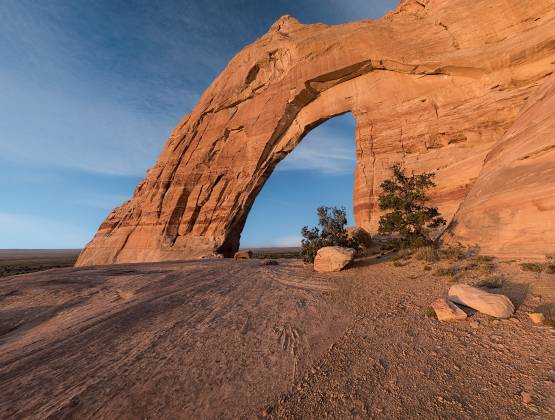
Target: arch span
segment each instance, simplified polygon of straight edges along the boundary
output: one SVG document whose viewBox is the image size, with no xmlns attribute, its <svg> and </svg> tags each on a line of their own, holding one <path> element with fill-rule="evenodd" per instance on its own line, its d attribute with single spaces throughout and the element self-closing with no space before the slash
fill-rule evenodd
<svg viewBox="0 0 555 420">
<path fill-rule="evenodd" d="M 372 231 L 377 221 L 376 190 L 392 162 L 401 159 L 410 169 L 436 171 L 439 187 L 433 199 L 447 219 L 453 215 L 480 172 L 485 155 L 509 127 L 533 88 L 553 69 L 552 8 L 550 0 L 477 0 L 403 0 L 396 10 L 380 20 L 357 22 L 334 26 L 320 24 L 304 25 L 289 16 L 281 17 L 264 36 L 238 53 L 202 96 L 197 106 L 176 126 L 156 164 L 137 187 L 131 200 L 112 211 L 81 255 L 76 265 L 196 258 L 217 253 L 230 256 L 238 246 L 239 235 L 254 199 L 278 162 L 295 147 L 311 128 L 338 114 L 351 111 L 356 120 L 357 169 L 355 173 L 354 210 L 356 223 Z"/>
</svg>

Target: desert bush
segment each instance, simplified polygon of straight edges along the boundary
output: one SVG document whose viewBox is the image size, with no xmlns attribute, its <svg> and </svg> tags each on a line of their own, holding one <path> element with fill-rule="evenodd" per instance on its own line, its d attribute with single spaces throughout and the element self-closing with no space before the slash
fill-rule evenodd
<svg viewBox="0 0 555 420">
<path fill-rule="evenodd" d="M 458 266 L 450 266 L 446 267 L 441 267 L 436 269 L 434 273 L 435 276 L 448 276 L 453 277 L 461 271 L 461 268 Z"/>
<path fill-rule="evenodd" d="M 456 245 L 454 246 L 445 246 L 441 248 L 440 257 L 444 258 L 456 260 L 461 260 L 467 257 L 469 252 L 466 248 L 461 245 Z"/>
<path fill-rule="evenodd" d="M 494 272 L 496 268 L 496 266 L 494 263 L 490 262 L 484 262 L 486 263 L 482 263 L 478 264 L 478 269 L 481 273 L 486 274 L 490 274 Z"/>
<path fill-rule="evenodd" d="M 546 255 L 546 266 L 547 272 L 551 274 L 555 274 L 555 255 Z"/>
<path fill-rule="evenodd" d="M 425 308 L 424 307 L 423 313 L 426 317 L 431 318 L 437 318 L 437 316 L 435 310 L 430 306 Z"/>
<path fill-rule="evenodd" d="M 440 253 L 437 247 L 430 245 L 431 246 L 420 247 L 416 249 L 414 255 L 417 260 L 422 260 L 428 262 L 436 262 L 440 260 Z"/>
<path fill-rule="evenodd" d="M 528 271 L 538 273 L 540 273 L 544 271 L 545 267 L 543 264 L 539 263 L 533 263 L 527 262 L 529 263 L 524 263 L 520 264 L 521 269 L 524 271 Z"/>
<path fill-rule="evenodd" d="M 490 288 L 488 289 L 501 288 L 503 285 L 504 281 L 503 277 L 499 276 L 491 276 L 480 281 L 477 285 L 477 286 L 481 287 Z"/>
<path fill-rule="evenodd" d="M 479 255 L 475 257 L 475 260 L 479 263 L 484 263 L 493 262 L 495 258 L 491 256 L 483 255 Z"/>
<path fill-rule="evenodd" d="M 318 218 L 320 227 L 314 227 L 310 229 L 306 226 L 301 229 L 302 238 L 300 255 L 303 261 L 312 263 L 319 249 L 328 246 L 338 246 L 352 248 L 358 251 L 361 248 L 355 238 L 350 238 L 345 228 L 347 223 L 346 208 L 329 207 L 323 206 L 317 209 Z"/>
<path fill-rule="evenodd" d="M 394 261 L 393 266 L 398 267 L 402 267 L 407 265 L 411 262 L 407 261 L 403 261 L 397 260 L 399 261 Z"/>
<path fill-rule="evenodd" d="M 400 245 L 412 247 L 429 245 L 433 243 L 430 235 L 432 231 L 446 224 L 445 218 L 441 217 L 436 207 L 427 207 L 428 197 L 425 192 L 436 185 L 433 181 L 434 173 L 413 174 L 407 177 L 404 169 L 400 163 L 396 163 L 391 167 L 392 173 L 392 178 L 382 182 L 381 187 L 382 191 L 379 196 L 378 203 L 381 210 L 390 211 L 382 215 L 379 221 L 379 233 L 386 235 L 398 235 L 396 239 Z"/>
</svg>

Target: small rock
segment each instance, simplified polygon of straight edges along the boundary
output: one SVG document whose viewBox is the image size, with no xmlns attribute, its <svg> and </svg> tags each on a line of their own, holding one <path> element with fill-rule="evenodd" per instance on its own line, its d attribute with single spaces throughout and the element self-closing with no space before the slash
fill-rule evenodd
<svg viewBox="0 0 555 420">
<path fill-rule="evenodd" d="M 545 317 L 544 314 L 536 312 L 534 313 L 528 313 L 528 315 L 531 321 L 535 324 L 541 324 L 545 321 Z"/>
<path fill-rule="evenodd" d="M 532 402 L 532 394 L 528 392 L 522 391 L 524 392 L 521 392 L 522 401 L 524 404 L 528 404 Z"/>
<path fill-rule="evenodd" d="M 472 328 L 476 328 L 475 329 L 479 328 L 479 323 L 480 322 L 473 320 L 469 322 L 469 326 Z"/>
<path fill-rule="evenodd" d="M 435 312 L 438 320 L 443 321 L 459 320 L 463 320 L 467 318 L 467 314 L 461 309 L 457 306 L 445 298 L 441 298 L 433 302 L 431 305 Z"/>
<path fill-rule="evenodd" d="M 234 259 L 238 260 L 239 259 L 251 259 L 253 255 L 252 251 L 251 250 L 247 250 L 245 251 L 239 251 L 235 253 L 234 258 Z"/>
<path fill-rule="evenodd" d="M 470 307 L 482 313 L 498 318 L 508 318 L 513 314 L 515 309 L 513 304 L 506 296 L 499 294 L 492 294 L 478 288 L 463 284 L 456 284 L 451 287 L 448 294 L 449 295 L 448 299 L 456 303 Z"/>
</svg>

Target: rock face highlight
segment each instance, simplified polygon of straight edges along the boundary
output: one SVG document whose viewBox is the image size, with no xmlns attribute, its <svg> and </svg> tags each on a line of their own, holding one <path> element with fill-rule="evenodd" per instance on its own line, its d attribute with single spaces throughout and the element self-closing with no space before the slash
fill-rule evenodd
<svg viewBox="0 0 555 420">
<path fill-rule="evenodd" d="M 375 231 L 379 217 L 377 205 L 378 188 L 393 162 L 401 160 L 410 171 L 435 171 L 438 186 L 432 199 L 447 220 L 451 219 L 480 176 L 496 172 L 483 166 L 484 159 L 509 130 L 528 99 L 555 67 L 555 6 L 551 0 L 406 0 L 382 19 L 331 26 L 322 24 L 303 25 L 290 16 L 281 17 L 262 38 L 240 51 L 206 91 L 195 108 L 174 129 L 158 161 L 135 190 L 132 199 L 112 211 L 79 258 L 77 265 L 182 259 L 218 254 L 232 257 L 239 247 L 240 235 L 253 202 L 272 171 L 312 128 L 335 116 L 351 111 L 356 120 L 357 167 L 355 171 L 354 210 L 356 224 L 370 232 Z M 480 242 L 478 222 L 462 233 L 467 241 Z M 539 138 L 530 152 L 543 151 L 553 140 Z M 468 224 L 461 207 L 457 215 L 461 227 Z"/>
<path fill-rule="evenodd" d="M 464 201 L 453 222 L 453 234 L 461 242 L 474 243 L 479 237 L 479 246 L 483 252 L 509 257 L 530 256 L 543 259 L 545 255 L 555 253 L 555 75 L 551 75 L 532 95 L 514 123 L 502 139 L 488 154 L 479 177 Z"/>
<path fill-rule="evenodd" d="M 314 261 L 314 270 L 320 272 L 336 272 L 340 271 L 353 261 L 356 253 L 355 249 L 334 246 L 320 248 L 318 251 Z"/>
</svg>

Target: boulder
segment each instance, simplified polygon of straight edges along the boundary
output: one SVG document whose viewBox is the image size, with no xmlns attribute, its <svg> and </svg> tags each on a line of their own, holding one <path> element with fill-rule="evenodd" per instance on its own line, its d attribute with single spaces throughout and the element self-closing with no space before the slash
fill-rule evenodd
<svg viewBox="0 0 555 420">
<path fill-rule="evenodd" d="M 245 251 L 239 251 L 235 253 L 234 258 L 234 259 L 238 260 L 239 259 L 251 259 L 253 255 L 252 251 L 251 250 L 247 250 Z"/>
<path fill-rule="evenodd" d="M 334 246 L 329 247 L 324 247 L 318 250 L 317 254 L 314 261 L 314 269 L 319 272 L 336 272 L 341 270 L 347 266 L 354 259 L 356 251 L 354 249 Z"/>
<path fill-rule="evenodd" d="M 487 315 L 499 318 L 508 318 L 513 314 L 515 309 L 513 304 L 506 296 L 499 294 L 492 294 L 478 288 L 463 284 L 456 284 L 450 288 L 448 295 L 449 295 L 448 299 L 453 302 L 467 306 Z"/>
<path fill-rule="evenodd" d="M 463 320 L 467 318 L 467 314 L 461 309 L 447 299 L 445 298 L 440 298 L 431 305 L 435 312 L 438 320 L 442 321 Z"/>
</svg>

